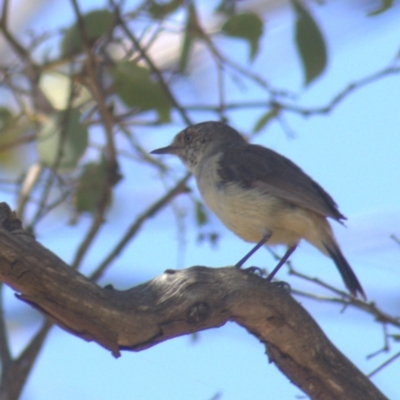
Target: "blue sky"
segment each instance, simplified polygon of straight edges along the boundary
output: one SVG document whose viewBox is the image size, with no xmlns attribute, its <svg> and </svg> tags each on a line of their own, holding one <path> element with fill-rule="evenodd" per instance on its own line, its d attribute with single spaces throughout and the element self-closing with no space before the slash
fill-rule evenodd
<svg viewBox="0 0 400 400">
<path fill-rule="evenodd" d="M 272 123 L 264 133 L 253 138 L 254 142 L 267 146 L 290 158 L 324 187 L 338 203 L 341 211 L 348 217 L 347 228 L 332 224 L 343 251 L 356 272 L 369 298 L 389 313 L 398 314 L 400 298 L 398 293 L 400 249 L 389 236 L 394 233 L 400 236 L 400 75 L 385 78 L 350 95 L 330 115 L 305 118 L 288 114 L 285 119 L 296 137 L 288 137 L 278 123 Z M 54 328 L 23 393 L 23 399 L 53 399 L 56 391 L 58 399 L 82 398 L 99 399 L 209 399 L 218 392 L 224 400 L 260 399 L 271 398 L 291 399 L 301 394 L 266 358 L 261 344 L 241 328 L 231 323 L 219 329 L 202 332 L 195 344 L 191 337 L 178 338 L 140 353 L 125 352 L 118 361 L 97 345 L 71 336 L 58 328 Z M 393 16 L 399 8 L 369 19 L 361 9 L 359 14 L 343 12 L 347 2 L 342 1 L 335 5 L 329 4 L 315 9 L 327 38 L 331 61 L 325 75 L 305 91 L 301 86 L 301 73 L 287 19 L 278 13 L 269 17 L 263 48 L 269 54 L 256 58 L 253 68 L 279 87 L 298 91 L 302 97 L 299 104 L 310 107 L 324 105 L 340 90 L 349 84 L 388 65 L 399 50 L 400 26 Z M 123 289 L 159 275 L 166 269 L 196 265 L 219 266 L 230 265 L 242 257 L 251 247 L 226 230 L 217 219 L 212 217 L 211 226 L 221 234 L 221 240 L 215 249 L 206 244 L 197 245 L 194 222 L 187 199 L 181 196 L 175 202 L 187 214 L 185 231 L 179 232 L 170 207 L 147 222 L 143 231 L 115 262 L 102 281 Z M 339 306 L 299 298 L 337 347 L 364 372 L 368 373 L 387 358 L 387 353 L 366 361 L 366 356 L 383 346 L 382 328 L 369 315 L 350 308 L 342 314 Z M 124 181 L 116 190 L 113 209 L 108 219 L 108 228 L 96 242 L 96 249 L 85 260 L 84 270 L 91 270 L 107 251 L 108 246 L 115 240 L 116 232 L 131 222 L 126 216 L 139 214 L 149 200 L 161 195 L 164 190 L 153 170 L 126 161 L 122 166 L 125 175 L 137 177 L 135 181 Z M 67 262 L 71 260 L 71 251 L 84 233 L 88 222 L 84 219 L 75 227 L 64 227 L 65 220 L 43 223 L 38 239 Z M 307 244 L 302 244 L 291 259 L 296 268 L 312 276 L 317 276 L 341 288 L 341 279 L 332 261 Z M 188 93 L 204 104 L 214 97 L 212 76 L 205 66 L 196 70 Z M 374 383 L 390 398 L 400 397 L 397 381 L 400 371 L 400 361 L 392 364 L 373 378 Z M 177 124 L 160 132 L 145 130 L 146 138 L 143 143 L 149 151 L 169 143 L 176 132 L 185 126 Z M 255 118 L 263 110 L 229 113 L 233 125 L 245 134 L 249 134 Z M 33 24 L 40 25 L 44 21 L 67 26 L 73 15 L 58 4 L 58 18 L 49 19 L 56 9 L 48 7 Z M 323 291 L 288 275 L 283 268 L 278 277 L 289 282 L 295 288 L 319 292 Z M 251 264 L 271 268 L 274 262 L 267 251 L 262 249 L 251 259 Z M 15 350 L 22 346 L 26 331 L 14 325 L 12 343 Z M 6 297 L 11 322 L 13 312 L 27 306 L 18 304 L 9 290 Z M 258 96 L 255 92 L 244 93 L 232 88 L 231 101 Z M 230 49 L 241 60 L 246 46 L 236 42 Z M 185 171 L 176 159 L 164 158 L 167 164 L 175 167 L 177 176 Z M 196 115 L 196 122 L 209 119 L 210 115 Z M 196 191 L 193 180 L 190 185 Z"/>
</svg>

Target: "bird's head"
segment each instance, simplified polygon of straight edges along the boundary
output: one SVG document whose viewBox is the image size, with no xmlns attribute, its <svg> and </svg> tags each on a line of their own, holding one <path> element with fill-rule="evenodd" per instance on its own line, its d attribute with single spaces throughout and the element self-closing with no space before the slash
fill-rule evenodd
<svg viewBox="0 0 400 400">
<path fill-rule="evenodd" d="M 171 145 L 152 151 L 151 154 L 172 154 L 178 156 L 190 172 L 194 173 L 197 165 L 202 162 L 203 158 L 209 155 L 219 147 L 235 141 L 244 141 L 243 137 L 235 130 L 227 125 L 220 122 L 208 121 L 187 127 L 176 135 Z"/>
</svg>

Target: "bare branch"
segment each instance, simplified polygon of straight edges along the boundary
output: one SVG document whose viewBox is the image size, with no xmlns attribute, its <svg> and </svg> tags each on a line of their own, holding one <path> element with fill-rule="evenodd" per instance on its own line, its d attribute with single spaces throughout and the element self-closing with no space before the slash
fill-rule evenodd
<svg viewBox="0 0 400 400">
<path fill-rule="evenodd" d="M 376 321 L 381 323 L 393 325 L 394 326 L 400 328 L 400 316 L 395 317 L 390 315 L 378 308 L 374 302 L 366 302 L 351 296 L 347 293 L 336 288 L 317 278 L 313 278 L 299 272 L 290 267 L 289 273 L 293 275 L 301 278 L 307 281 L 316 283 L 321 286 L 331 291 L 340 297 L 319 296 L 298 291 L 294 291 L 298 294 L 315 300 L 336 303 L 341 304 L 345 307 L 351 306 L 364 311 L 375 317 Z"/>
<path fill-rule="evenodd" d="M 9 363 L 8 368 L 4 368 L 0 388 L 0 399 L 15 400 L 19 399 L 27 379 L 34 363 L 40 351 L 50 329 L 54 324 L 48 320 L 46 320 L 41 328 L 31 340 L 26 348 L 18 358 Z"/>
<path fill-rule="evenodd" d="M 223 105 L 225 110 L 245 109 L 254 108 L 270 109 L 275 108 L 275 109 L 299 114 L 305 117 L 313 115 L 329 114 L 341 102 L 349 95 L 356 90 L 361 88 L 373 82 L 388 76 L 400 73 L 400 66 L 390 66 L 385 68 L 349 85 L 341 91 L 336 94 L 327 105 L 313 108 L 307 108 L 284 102 L 276 99 L 268 100 L 241 102 L 227 102 Z M 219 105 L 194 104 L 186 106 L 186 109 L 192 111 L 202 111 L 207 112 L 212 111 L 219 112 Z"/>
<path fill-rule="evenodd" d="M 126 245 L 140 229 L 145 221 L 156 214 L 161 209 L 169 203 L 176 195 L 185 191 L 185 185 L 192 174 L 186 174 L 177 184 L 139 216 L 122 237 L 116 246 L 99 266 L 92 274 L 91 279 L 95 281 L 99 279 L 107 267 L 121 252 Z"/>
<path fill-rule="evenodd" d="M 188 115 L 187 116 L 186 106 L 185 108 L 180 105 L 177 99 L 173 94 L 169 86 L 165 81 L 160 70 L 157 67 L 146 52 L 143 49 L 140 43 L 132 32 L 130 31 L 120 14 L 119 9 L 114 3 L 115 12 L 117 16 L 117 21 L 127 36 L 132 42 L 135 46 L 141 56 L 149 67 L 152 73 L 154 73 L 157 77 L 157 79 L 162 89 L 169 99 L 171 103 L 178 111 L 182 118 L 186 124 L 191 125 L 192 123 Z"/>
<path fill-rule="evenodd" d="M 5 322 L 4 317 L 3 300 L 3 286 L 1 283 L 0 290 L 0 353 L 2 365 L 2 371 L 7 370 L 11 361 L 11 356 L 8 344 Z"/>
<path fill-rule="evenodd" d="M 93 96 L 98 106 L 107 138 L 108 161 L 109 165 L 110 181 L 111 185 L 115 183 L 119 180 L 113 175 L 118 175 L 118 165 L 113 132 L 113 116 L 106 104 L 106 98 L 102 87 L 97 77 L 97 63 L 96 58 L 89 40 L 85 25 L 84 20 L 79 9 L 78 0 L 71 0 L 76 17 L 79 29 L 82 36 L 87 62 L 86 61 L 87 71 L 87 82 Z"/>
<path fill-rule="evenodd" d="M 400 352 L 398 352 L 383 363 L 378 367 L 372 371 L 366 376 L 371 377 L 380 371 L 392 362 L 399 357 L 400 357 Z"/>
<path fill-rule="evenodd" d="M 268 356 L 289 379 L 313 399 L 385 399 L 384 395 L 344 356 L 334 347 L 308 313 L 280 286 L 236 268 L 217 268 L 195 267 L 180 271 L 169 270 L 151 281 L 125 291 L 118 291 L 111 287 L 101 288 L 68 266 L 61 260 L 15 226 L 15 216 L 3 202 L 0 210 L 3 227 L 0 231 L 0 279 L 20 293 L 17 297 L 39 309 L 66 330 L 88 341 L 95 341 L 118 357 L 121 350 L 141 351 L 164 341 L 189 333 L 220 326 L 229 321 L 233 321 L 244 327 L 265 344 Z M 3 228 L 8 227 L 13 234 Z"/>
</svg>

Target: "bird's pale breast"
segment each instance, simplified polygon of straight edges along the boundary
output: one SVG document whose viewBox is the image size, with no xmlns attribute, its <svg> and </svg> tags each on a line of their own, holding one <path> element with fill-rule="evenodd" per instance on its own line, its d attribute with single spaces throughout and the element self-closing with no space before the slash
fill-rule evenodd
<svg viewBox="0 0 400 400">
<path fill-rule="evenodd" d="M 273 234 L 268 244 L 281 244 L 294 245 L 303 237 L 307 237 L 306 231 L 312 229 L 312 222 L 307 214 L 307 210 L 293 206 L 288 203 L 257 188 L 243 188 L 237 182 L 222 183 L 217 171 L 219 154 L 207 158 L 207 162 L 203 162 L 195 174 L 198 187 L 204 200 L 207 205 L 227 227 L 244 240 L 250 242 L 258 242 L 268 232 Z"/>
</svg>

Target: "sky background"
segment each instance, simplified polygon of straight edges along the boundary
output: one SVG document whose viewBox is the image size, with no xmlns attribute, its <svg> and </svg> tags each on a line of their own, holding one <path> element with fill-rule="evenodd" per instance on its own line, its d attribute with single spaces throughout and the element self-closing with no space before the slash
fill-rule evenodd
<svg viewBox="0 0 400 400">
<path fill-rule="evenodd" d="M 252 138 L 252 142 L 267 146 L 291 159 L 325 188 L 339 205 L 341 212 L 347 216 L 346 227 L 332 224 L 343 251 L 359 278 L 369 299 L 392 315 L 399 315 L 400 248 L 389 236 L 400 232 L 400 75 L 394 75 L 362 88 L 347 97 L 328 115 L 305 118 L 294 114 L 285 114 L 286 122 L 292 132 L 291 136 L 275 121 L 261 134 Z M 24 390 L 22 399 L 58 399 L 175 399 L 208 400 L 218 393 L 223 400 L 293 399 L 303 394 L 265 358 L 265 348 L 241 327 L 230 323 L 221 328 L 202 332 L 196 341 L 190 336 L 174 339 L 140 353 L 123 352 L 121 358 L 115 359 L 98 345 L 76 338 L 56 327 L 52 331 Z M 341 0 L 312 8 L 328 42 L 330 61 L 325 75 L 306 90 L 302 87 L 301 67 L 292 40 L 292 22 L 285 7 L 269 14 L 260 54 L 252 67 L 278 87 L 297 92 L 302 106 L 310 107 L 326 105 L 338 91 L 355 81 L 387 66 L 400 51 L 399 6 L 375 18 L 365 16 L 375 3 L 361 1 L 359 10 L 348 7 L 347 1 Z M 116 261 L 99 283 L 111 283 L 118 289 L 125 289 L 153 278 L 169 268 L 183 268 L 195 265 L 218 266 L 231 265 L 241 258 L 252 246 L 236 237 L 212 216 L 210 228 L 219 232 L 221 239 L 215 249 L 206 243 L 198 245 L 194 219 L 185 196 L 180 196 L 175 203 L 187 213 L 183 232 L 176 226 L 173 211 L 168 207 L 145 224 L 145 228 Z M 384 353 L 367 361 L 366 356 L 383 347 L 382 327 L 369 315 L 350 308 L 343 313 L 340 306 L 298 298 L 337 347 L 363 372 L 368 373 L 390 356 Z M 117 186 L 107 228 L 97 240 L 95 248 L 85 260 L 83 271 L 90 271 L 104 256 L 116 237 L 149 202 L 165 191 L 154 170 L 127 161 L 122 164 L 123 175 L 135 177 Z M 38 240 L 66 261 L 71 261 L 76 246 L 86 231 L 88 220 L 81 219 L 77 226 L 65 226 L 66 220 L 54 218 L 40 225 Z M 11 290 L 7 290 L 5 298 L 13 349 L 19 351 L 41 320 L 27 306 L 15 300 Z M 307 244 L 303 243 L 291 258 L 296 269 L 343 288 L 340 276 L 332 261 Z M 29 27 L 51 29 L 60 25 L 69 26 L 74 18 L 69 2 L 56 1 L 40 7 L 32 20 L 22 22 L 18 29 L 22 33 Z M 177 89 L 193 99 L 193 104 L 211 104 L 215 97 L 215 81 L 207 63 L 198 62 L 194 68 L 192 80 Z M 391 399 L 400 398 L 400 359 L 373 377 L 373 382 Z M 176 124 L 160 130 L 143 129 L 143 144 L 149 151 L 168 144 L 183 125 L 178 119 Z M 244 134 L 250 134 L 256 116 L 262 116 L 263 109 L 229 113 L 232 125 Z M 322 293 L 322 289 L 289 276 L 283 267 L 277 277 L 288 282 L 295 288 Z M 274 261 L 266 250 L 262 249 L 252 257 L 250 265 L 273 268 Z M 229 47 L 229 54 L 241 61 L 248 50 L 244 43 L 220 40 Z M 244 93 L 232 86 L 228 100 L 233 102 L 262 95 L 253 91 Z M 164 157 L 167 164 L 176 169 L 176 176 L 184 175 L 184 169 L 176 159 Z M 216 118 L 211 114 L 193 114 L 196 122 Z M 21 319 L 31 318 L 28 331 L 21 323 Z M 15 198 L 4 196 L 4 200 L 14 205 Z M 83 7 L 89 9 L 96 3 L 87 1 Z M 393 344 L 392 355 L 399 351 L 399 345 Z M 195 56 L 201 61 L 201 48 Z M 190 185 L 196 194 L 195 184 L 191 180 Z"/>
</svg>

